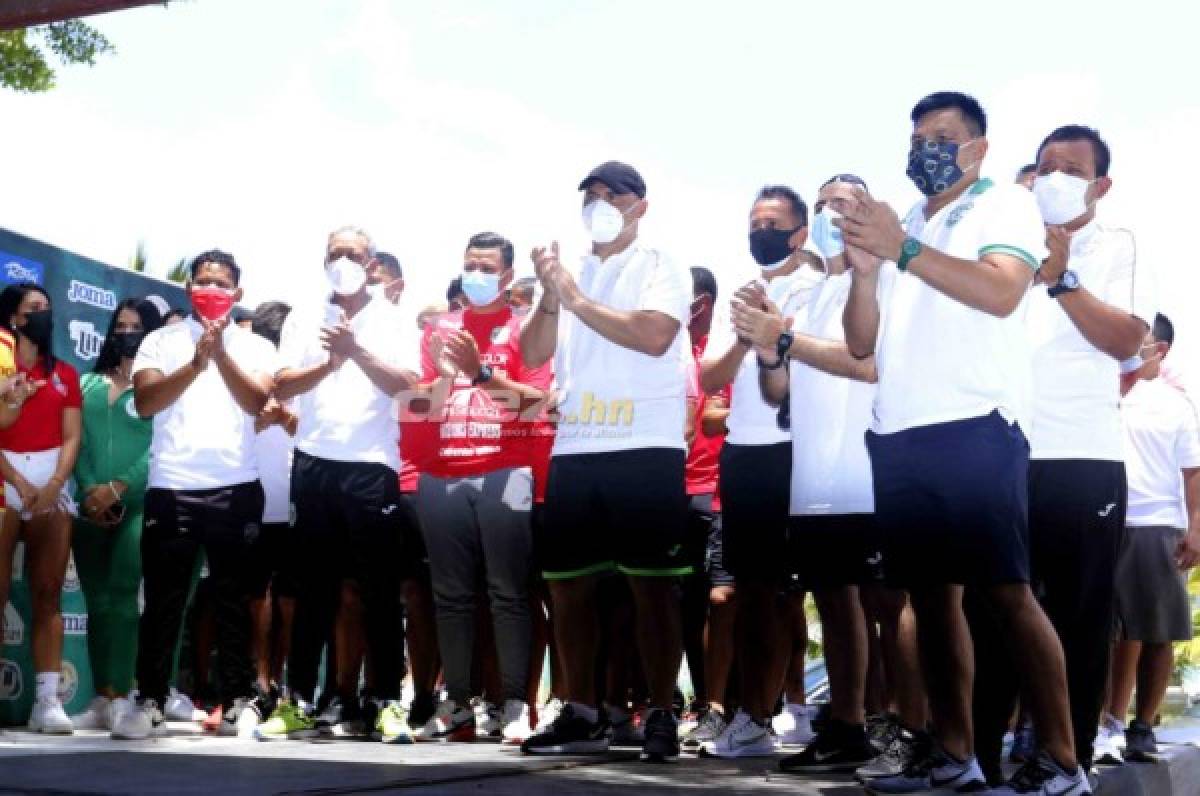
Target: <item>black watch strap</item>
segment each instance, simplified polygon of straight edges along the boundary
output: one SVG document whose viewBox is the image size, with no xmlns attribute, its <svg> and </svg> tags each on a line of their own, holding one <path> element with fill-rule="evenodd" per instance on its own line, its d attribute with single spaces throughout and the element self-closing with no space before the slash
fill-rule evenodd
<svg viewBox="0 0 1200 796">
<path fill-rule="evenodd" d="M 480 368 L 479 372 L 476 377 L 472 380 L 472 385 L 478 385 L 483 384 L 491 380 L 493 376 L 493 370 L 489 365 L 483 364 Z"/>
</svg>

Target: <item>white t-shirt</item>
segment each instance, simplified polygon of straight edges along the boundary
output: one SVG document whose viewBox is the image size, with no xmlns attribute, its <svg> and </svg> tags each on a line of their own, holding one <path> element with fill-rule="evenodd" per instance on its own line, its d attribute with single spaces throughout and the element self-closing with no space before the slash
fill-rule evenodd
<svg viewBox="0 0 1200 796">
<path fill-rule="evenodd" d="M 384 464 L 394 470 L 399 471 L 399 412 L 397 399 L 378 388 L 355 361 L 346 360 L 339 368 L 325 377 L 311 390 L 294 398 L 299 421 L 295 442 L 296 449 L 315 457 L 337 461 Z M 415 326 L 405 324 L 403 315 L 383 298 L 374 297 L 349 321 L 358 344 L 389 366 L 420 374 L 419 343 Z M 289 314 L 281 333 L 280 368 L 306 368 L 326 362 L 329 356 L 320 343 L 320 329 L 335 325 L 342 311 L 337 305 L 326 303 L 317 311 L 295 311 Z"/>
<path fill-rule="evenodd" d="M 1080 459 L 1118 461 L 1122 459 L 1118 382 L 1120 363 L 1087 341 L 1055 298 L 1049 297 L 1044 286 L 1036 286 L 1029 299 L 1027 322 L 1033 358 L 1033 416 L 1028 431 L 1032 459 Z M 1153 277 L 1147 265 L 1136 262 L 1134 237 L 1127 230 L 1106 228 L 1094 220 L 1072 235 L 1068 267 L 1078 275 L 1081 286 L 1105 303 L 1152 325 L 1156 309 Z"/>
<path fill-rule="evenodd" d="M 262 521 L 266 523 L 287 523 L 290 519 L 290 479 L 294 441 L 284 428 L 278 425 L 273 425 L 256 435 L 255 448 L 260 471 L 260 477 L 265 497 L 264 509 Z"/>
<path fill-rule="evenodd" d="M 250 482 L 259 478 L 254 446 L 254 419 L 237 404 L 215 363 L 210 362 L 175 402 L 154 416 L 148 487 L 181 491 L 212 489 Z M 192 361 L 203 327 L 192 317 L 182 322 L 166 326 L 147 335 L 135 357 L 133 373 L 156 369 L 167 377 Z M 262 337 L 231 323 L 223 334 L 225 350 L 242 371 L 251 376 L 270 375 L 276 370 L 275 348 Z"/>
<path fill-rule="evenodd" d="M 1186 529 L 1188 525 L 1181 470 L 1200 467 L 1200 422 L 1195 404 L 1182 392 L 1158 378 L 1152 381 L 1139 381 L 1121 402 L 1125 447 L 1125 461 L 1128 486 L 1128 505 L 1125 523 L 1131 527 L 1164 526 Z"/>
<path fill-rule="evenodd" d="M 676 448 L 685 451 L 686 367 L 692 356 L 687 330 L 692 292 L 691 272 L 657 250 L 636 244 L 604 261 L 594 256 L 585 256 L 576 281 L 584 296 L 620 311 L 658 311 L 680 322 L 680 328 L 666 353 L 658 358 L 619 345 L 601 336 L 564 308 L 559 315 L 555 369 L 561 400 L 553 456 L 655 448 Z"/>
<path fill-rule="evenodd" d="M 725 443 L 736 445 L 768 445 L 790 441 L 792 435 L 778 427 L 777 418 L 778 410 L 767 403 L 762 396 L 755 351 L 748 351 L 742 361 L 732 382 L 730 411 L 726 423 L 728 431 Z M 768 297 L 781 311 L 785 317 L 794 317 L 805 306 L 814 288 L 823 276 L 805 263 L 793 272 L 766 282 Z M 704 364 L 715 362 L 730 350 L 737 342 L 730 315 L 731 301 L 724 301 L 712 323 L 709 342 L 703 358 Z"/>
<path fill-rule="evenodd" d="M 790 366 L 790 381 L 792 460 L 790 511 L 791 515 L 832 515 L 872 513 L 874 509 L 872 473 L 864 435 L 870 425 L 876 385 L 831 375 L 792 359 Z M 851 275 L 846 272 L 828 278 L 813 291 L 799 333 L 830 340 L 844 340 L 843 313 L 849 294 Z"/>
<path fill-rule="evenodd" d="M 879 288 L 880 322 L 876 353 L 879 381 L 872 428 L 878 433 L 891 433 L 911 428 L 982 416 L 998 409 L 1007 420 L 1027 426 L 1031 375 L 1024 316 L 1025 299 L 1008 318 L 998 318 L 958 302 L 889 262 L 882 265 Z M 923 215 L 924 201 L 917 203 L 903 222 L 908 233 L 926 245 L 953 257 L 974 261 L 991 252 L 1014 255 L 1036 270 L 1046 255 L 1044 226 L 1033 194 L 1016 184 L 996 184 L 982 179 L 927 221 Z"/>
</svg>

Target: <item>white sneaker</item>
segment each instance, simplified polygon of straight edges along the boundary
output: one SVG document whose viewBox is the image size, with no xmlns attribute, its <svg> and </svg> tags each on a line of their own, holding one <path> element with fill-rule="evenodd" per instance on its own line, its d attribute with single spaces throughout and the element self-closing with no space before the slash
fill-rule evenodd
<svg viewBox="0 0 1200 796">
<path fill-rule="evenodd" d="M 443 742 L 447 741 L 458 742 L 473 741 L 477 736 L 476 716 L 470 705 L 459 708 L 453 700 L 445 700 L 440 703 L 434 716 L 416 733 L 415 740 L 422 742 Z"/>
<path fill-rule="evenodd" d="M 138 740 L 167 735 L 167 729 L 164 717 L 155 700 L 147 699 L 134 705 L 120 716 L 115 723 L 111 733 L 112 738 L 120 740 Z"/>
<path fill-rule="evenodd" d="M 562 711 L 564 704 L 559 698 L 555 697 L 544 704 L 539 711 L 538 716 L 538 721 L 535 731 L 535 735 L 546 731 Z"/>
<path fill-rule="evenodd" d="M 505 703 L 501 719 L 502 731 L 502 742 L 506 744 L 520 744 L 532 736 L 529 706 L 522 700 L 508 699 Z"/>
<path fill-rule="evenodd" d="M 987 791 L 993 796 L 1089 796 L 1092 792 L 1090 782 L 1082 767 L 1077 765 L 1074 772 L 1067 772 L 1043 752 L 1038 757 L 1022 766 L 1004 786 Z"/>
<path fill-rule="evenodd" d="M 190 697 L 171 687 L 166 703 L 164 712 L 166 720 L 188 722 L 196 722 L 203 721 L 208 715 L 196 708 Z"/>
<path fill-rule="evenodd" d="M 1123 753 L 1117 742 L 1124 739 L 1125 728 L 1119 720 L 1109 714 L 1105 713 L 1102 718 L 1094 744 L 1094 759 L 1096 763 L 1119 765 L 1124 763 Z"/>
<path fill-rule="evenodd" d="M 644 734 L 640 726 L 635 720 L 635 715 L 627 712 L 621 708 L 606 705 L 605 709 L 612 729 L 611 746 L 642 746 L 645 740 Z"/>
<path fill-rule="evenodd" d="M 217 734 L 223 737 L 254 738 L 255 730 L 262 721 L 262 718 L 248 699 L 240 697 L 234 700 L 234 704 L 224 712 Z"/>
<path fill-rule="evenodd" d="M 66 713 L 60 701 L 55 697 L 49 698 L 38 698 L 34 703 L 28 725 L 31 731 L 47 734 L 66 735 L 72 734 L 74 730 L 73 723 Z"/>
<path fill-rule="evenodd" d="M 111 729 L 108 718 L 112 700 L 99 694 L 94 698 L 84 712 L 71 717 L 74 729 L 80 730 Z"/>
<path fill-rule="evenodd" d="M 986 788 L 986 780 L 974 756 L 960 762 L 949 755 L 932 738 L 922 737 L 909 762 L 901 772 L 868 780 L 865 784 L 867 792 L 873 794 L 901 794 L 934 792 L 939 793 L 970 792 L 981 791 Z"/>
<path fill-rule="evenodd" d="M 701 756 L 727 758 L 770 756 L 778 750 L 778 743 L 771 729 L 754 722 L 749 715 L 739 710 L 732 721 L 715 741 L 706 742 L 699 747 Z"/>
<path fill-rule="evenodd" d="M 120 697 L 110 701 L 105 716 L 105 728 L 110 730 L 115 727 L 121 716 L 133 708 L 134 704 L 133 700 L 128 697 Z"/>
<path fill-rule="evenodd" d="M 479 737 L 501 737 L 503 726 L 500 709 L 492 703 L 479 699 L 473 699 L 471 705 L 475 720 L 476 732 Z"/>
<path fill-rule="evenodd" d="M 781 712 L 772 718 L 771 725 L 781 745 L 786 746 L 803 746 L 811 742 L 815 736 L 811 723 L 811 716 L 807 706 L 785 703 Z"/>
</svg>

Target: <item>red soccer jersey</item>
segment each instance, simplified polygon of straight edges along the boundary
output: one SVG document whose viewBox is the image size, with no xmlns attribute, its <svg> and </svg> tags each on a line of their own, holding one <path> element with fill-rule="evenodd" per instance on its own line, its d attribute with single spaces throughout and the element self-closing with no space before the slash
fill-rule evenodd
<svg viewBox="0 0 1200 796">
<path fill-rule="evenodd" d="M 542 449 L 545 421 L 522 416 L 518 396 L 495 395 L 496 385 L 473 386 L 465 375 L 459 375 L 442 409 L 424 422 L 406 422 L 403 427 L 404 451 L 418 471 L 440 477 L 451 477 L 477 475 L 507 467 L 533 467 L 536 477 Z M 470 309 L 443 315 L 427 327 L 422 339 L 422 381 L 427 383 L 437 379 L 436 366 L 429 352 L 429 344 L 433 334 L 447 335 L 459 329 L 469 331 L 479 349 L 481 361 L 507 379 L 548 391 L 553 380 L 550 362 L 535 370 L 524 367 L 519 348 L 520 320 L 507 308 L 497 314 L 481 314 Z M 535 418 L 544 414 L 539 406 Z"/>
<path fill-rule="evenodd" d="M 695 434 L 688 455 L 685 467 L 686 489 L 688 495 L 708 494 L 717 492 L 718 474 L 718 459 L 725 435 L 710 436 L 703 433 L 702 420 L 706 396 L 700 393 L 695 415 Z M 707 335 L 692 347 L 698 377 L 699 363 L 708 341 Z M 727 385 L 715 394 L 724 398 L 728 404 L 730 389 Z"/>
<path fill-rule="evenodd" d="M 40 358 L 33 368 L 27 370 L 18 363 L 17 368 L 19 372 L 24 372 L 30 381 L 44 380 L 46 384 L 32 394 L 22 407 L 17 421 L 8 429 L 0 430 L 0 449 L 21 453 L 32 453 L 61 447 L 63 442 L 62 425 L 63 410 L 70 408 L 80 409 L 82 401 L 78 376 L 73 366 L 61 361 L 56 362 L 53 372 L 47 377 L 43 362 Z"/>
</svg>

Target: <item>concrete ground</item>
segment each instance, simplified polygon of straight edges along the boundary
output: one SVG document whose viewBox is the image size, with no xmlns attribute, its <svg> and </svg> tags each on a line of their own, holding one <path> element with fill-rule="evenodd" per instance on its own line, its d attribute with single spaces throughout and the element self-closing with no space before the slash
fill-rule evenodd
<svg viewBox="0 0 1200 796">
<path fill-rule="evenodd" d="M 170 737 L 144 742 L 116 742 L 99 732 L 85 731 L 69 737 L 44 737 L 13 728 L 0 732 L 0 794 L 276 794 L 333 795 L 401 792 L 501 796 L 532 794 L 616 794 L 634 788 L 638 794 L 680 794 L 708 788 L 727 793 L 787 793 L 838 796 L 863 793 L 849 778 L 803 779 L 777 773 L 773 759 L 723 761 L 688 758 L 673 766 L 638 763 L 635 749 L 617 750 L 604 757 L 540 758 L 522 756 L 517 750 L 492 743 L 445 745 L 388 746 L 362 741 L 262 742 L 201 736 L 192 725 L 173 724 Z M 1169 763 L 1103 769 L 1098 796 L 1193 796 L 1200 793 L 1200 747 L 1187 743 L 1166 747 Z"/>
</svg>

